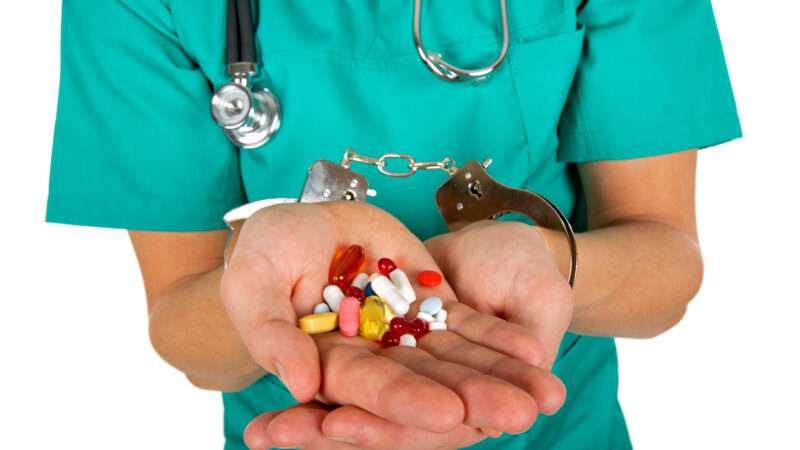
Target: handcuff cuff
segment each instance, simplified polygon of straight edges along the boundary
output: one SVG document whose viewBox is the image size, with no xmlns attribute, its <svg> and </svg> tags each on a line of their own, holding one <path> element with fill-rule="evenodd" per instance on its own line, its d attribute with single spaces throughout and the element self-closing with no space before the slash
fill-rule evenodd
<svg viewBox="0 0 800 450">
<path fill-rule="evenodd" d="M 300 199 L 281 198 L 262 200 L 246 204 L 226 213 L 223 219 L 230 229 L 224 252 L 224 265 L 226 269 L 242 224 L 255 212 L 277 204 L 298 203 L 316 203 L 336 201 L 364 201 L 376 193 L 369 188 L 366 177 L 350 169 L 354 162 L 375 166 L 384 175 L 392 177 L 410 177 L 420 170 L 442 170 L 450 176 L 437 190 L 435 200 L 440 213 L 450 231 L 457 231 L 472 223 L 483 220 L 493 220 L 504 214 L 519 213 L 533 220 L 537 226 L 560 232 L 568 243 L 570 260 L 567 278 L 570 287 L 574 286 L 577 269 L 577 248 L 574 233 L 568 220 L 552 202 L 534 192 L 509 187 L 498 182 L 489 175 L 487 170 L 492 161 L 488 159 L 481 163 L 473 160 L 460 167 L 449 157 L 437 162 L 418 162 L 410 155 L 391 153 L 375 158 L 361 155 L 348 148 L 340 164 L 325 160 L 317 160 L 309 169 Z M 404 173 L 387 170 L 387 160 L 398 159 L 407 161 L 407 169 Z"/>
</svg>

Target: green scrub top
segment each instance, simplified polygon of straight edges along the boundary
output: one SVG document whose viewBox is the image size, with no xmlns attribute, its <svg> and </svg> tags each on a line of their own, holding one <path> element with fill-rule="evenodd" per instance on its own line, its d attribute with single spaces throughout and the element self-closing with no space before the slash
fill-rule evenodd
<svg viewBox="0 0 800 450">
<path fill-rule="evenodd" d="M 250 200 L 298 196 L 308 167 L 318 158 L 339 161 L 346 146 L 374 156 L 389 152 L 409 153 L 419 160 L 439 160 L 449 155 L 459 162 L 493 157 L 490 173 L 503 183 L 544 194 L 583 227 L 580 185 L 573 169 L 575 163 L 645 157 L 718 144 L 740 136 L 739 122 L 710 1 L 695 0 L 546 0 L 509 2 L 511 45 L 507 59 L 486 83 L 449 83 L 435 78 L 419 60 L 411 41 L 412 1 L 403 0 L 260 1 L 256 42 L 261 56 L 259 82 L 278 94 L 284 109 L 282 129 L 270 143 L 257 150 L 239 150 L 229 143 L 208 113 L 213 88 L 227 82 L 224 63 L 226 0 L 70 0 L 63 3 L 61 83 L 53 151 L 47 221 L 138 230 L 195 231 L 223 229 L 223 213 Z M 631 446 L 617 395 L 617 361 L 613 339 L 566 334 L 554 371 L 567 384 L 568 401 L 556 416 L 540 418 L 528 433 L 483 441 L 475 449 L 625 449 Z M 494 59 L 500 45 L 498 1 L 424 0 L 422 29 L 426 44 L 460 66 L 479 67 Z M 388 178 L 369 167 L 357 167 L 379 193 L 372 202 L 394 214 L 422 239 L 446 231 L 432 197 L 447 175 L 428 171 L 405 179 Z M 268 376 L 241 392 L 224 394 L 226 450 L 243 450 L 242 431 L 255 415 L 296 403 L 276 377 Z"/>
</svg>

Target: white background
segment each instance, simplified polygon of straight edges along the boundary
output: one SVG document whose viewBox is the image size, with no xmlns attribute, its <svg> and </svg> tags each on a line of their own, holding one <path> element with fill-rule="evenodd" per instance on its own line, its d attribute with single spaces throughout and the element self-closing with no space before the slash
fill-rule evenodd
<svg viewBox="0 0 800 450">
<path fill-rule="evenodd" d="M 222 449 L 221 404 L 217 394 L 199 391 L 159 360 L 148 344 L 144 294 L 135 260 L 124 232 L 43 224 L 50 153 L 58 83 L 60 7 L 59 1 L 1 2 L 0 7 L 0 54 L 4 63 L 0 76 L 2 89 L 0 182 L 2 239 L 0 333 L 0 449 L 78 448 L 83 449 Z M 799 449 L 798 406 L 800 402 L 797 324 L 800 300 L 797 289 L 798 215 L 800 132 L 800 75 L 796 2 L 716 0 L 715 5 L 746 138 L 700 154 L 698 212 L 707 269 L 705 286 L 682 323 L 667 334 L 649 341 L 620 341 L 621 399 L 637 449 Z"/>
</svg>

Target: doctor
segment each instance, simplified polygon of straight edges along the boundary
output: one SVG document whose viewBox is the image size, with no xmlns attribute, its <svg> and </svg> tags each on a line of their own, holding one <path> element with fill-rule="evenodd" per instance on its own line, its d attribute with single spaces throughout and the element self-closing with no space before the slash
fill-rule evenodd
<svg viewBox="0 0 800 450">
<path fill-rule="evenodd" d="M 679 323 L 703 276 L 695 222 L 695 150 L 740 137 L 740 126 L 711 7 L 709 1 L 549 0 L 509 3 L 510 46 L 507 58 L 484 83 L 451 83 L 435 77 L 420 61 L 411 39 L 411 1 L 257 1 L 255 42 L 260 62 L 254 85 L 267 87 L 281 99 L 281 130 L 257 150 L 243 150 L 232 144 L 209 116 L 208 105 L 214 89 L 230 81 L 225 64 L 226 1 L 220 0 L 69 0 L 63 6 L 61 80 L 47 214 L 47 221 L 128 229 L 147 288 L 151 338 L 158 353 L 200 387 L 224 391 L 226 449 L 297 447 L 320 449 L 384 448 L 573 449 L 626 449 L 631 447 L 617 395 L 617 363 L 613 336 L 653 337 Z M 261 211 L 246 223 L 227 273 L 221 267 L 226 234 L 223 213 L 250 200 L 297 196 L 308 167 L 317 159 L 337 160 L 348 146 L 372 155 L 401 151 L 426 161 L 494 158 L 490 173 L 503 183 L 543 194 L 574 220 L 582 267 L 572 291 L 563 276 L 568 252 L 551 232 L 519 223 L 484 222 L 447 234 L 431 196 L 446 176 L 427 173 L 399 179 L 361 168 L 379 195 L 368 204 L 287 205 Z M 448 281 L 442 294 L 459 301 L 453 328 L 419 348 L 376 354 L 330 336 L 313 340 L 292 326 L 299 306 L 323 277 L 316 261 L 326 264 L 337 245 L 359 241 L 372 253 L 393 252 L 416 264 L 440 268 Z M 431 0 L 422 4 L 422 31 L 427 46 L 461 67 L 478 67 L 495 58 L 502 41 L 497 1 Z"/>
</svg>

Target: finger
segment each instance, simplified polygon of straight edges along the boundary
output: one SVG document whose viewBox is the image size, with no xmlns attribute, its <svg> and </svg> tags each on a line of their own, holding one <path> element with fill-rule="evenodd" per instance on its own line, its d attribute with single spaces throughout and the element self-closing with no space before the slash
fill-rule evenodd
<svg viewBox="0 0 800 450">
<path fill-rule="evenodd" d="M 312 338 L 296 328 L 296 316 L 290 300 L 290 283 L 279 279 L 263 259 L 254 255 L 234 256 L 228 269 L 222 279 L 221 298 L 234 325 L 241 336 L 248 351 L 258 365 L 279 377 L 297 400 L 302 402 L 311 400 L 318 390 L 320 377 L 318 352 Z"/>
<path fill-rule="evenodd" d="M 479 431 L 489 437 L 493 438 L 497 438 L 501 436 L 502 434 L 501 432 L 493 429 L 480 428 Z"/>
<path fill-rule="evenodd" d="M 557 411 L 563 403 L 566 397 L 566 390 L 562 382 L 548 371 L 525 363 L 513 357 L 507 355 L 473 343 L 450 331 L 430 332 L 418 341 L 418 347 L 430 353 L 439 360 L 447 361 L 469 367 L 504 380 L 522 389 L 533 396 L 540 412 L 546 414 L 551 414 Z"/>
<path fill-rule="evenodd" d="M 297 320 L 294 297 L 303 297 L 299 303 L 311 303 L 320 301 L 318 289 L 314 299 L 309 299 L 307 286 L 311 284 L 322 285 L 323 281 L 310 279 L 312 274 L 325 273 L 324 267 L 307 268 L 308 260 L 303 255 L 312 251 L 332 254 L 334 243 L 313 237 L 332 234 L 326 228 L 328 222 L 323 220 L 303 220 L 312 217 L 319 217 L 319 211 L 311 208 L 301 208 L 294 205 L 271 207 L 258 212 L 245 222 L 241 229 L 236 246 L 221 284 L 221 298 L 234 325 L 240 334 L 250 354 L 258 364 L 281 379 L 298 401 L 310 401 L 318 391 L 320 378 L 318 352 L 312 339 L 296 327 Z M 298 233 L 305 239 L 288 239 Z M 303 225 L 315 231 L 303 230 Z"/>
<path fill-rule="evenodd" d="M 516 299 L 509 302 L 508 314 L 512 320 L 538 337 L 544 347 L 548 349 L 543 367 L 550 369 L 555 361 L 561 341 L 571 321 L 574 301 L 573 297 L 574 293 L 561 276 L 548 282 L 539 282 L 536 287 L 529 288 L 522 292 L 518 292 L 512 294 Z"/>
<path fill-rule="evenodd" d="M 331 438 L 353 443 L 359 448 L 374 450 L 386 450 L 449 449 L 465 447 L 478 442 L 487 437 L 475 429 L 462 424 L 455 429 L 444 433 L 437 433 L 401 425 L 374 415 L 357 407 L 351 406 L 343 406 L 329 413 L 325 418 L 322 425 L 322 430 L 325 435 Z"/>
<path fill-rule="evenodd" d="M 304 405 L 285 410 L 274 418 L 267 429 L 267 435 L 274 446 L 282 448 L 294 448 L 307 446 L 309 444 L 324 438 L 321 432 L 321 425 L 327 411 L 317 406 L 310 406 Z"/>
<path fill-rule="evenodd" d="M 270 424 L 282 411 L 275 411 L 259 415 L 250 422 L 245 429 L 243 436 L 244 441 L 249 450 L 262 450 L 271 448 L 277 445 L 269 437 L 268 429 Z"/>
<path fill-rule="evenodd" d="M 546 358 L 545 348 L 533 331 L 522 326 L 502 319 L 495 316 L 479 312 L 471 307 L 459 302 L 448 302 L 444 307 L 448 312 L 447 321 L 448 329 L 471 341 L 508 355 L 535 366 L 542 366 Z"/>
<path fill-rule="evenodd" d="M 340 442 L 330 439 L 321 439 L 313 442 L 304 447 L 303 446 L 303 450 L 361 450 L 360 448 L 350 444 L 344 442 Z"/>
<path fill-rule="evenodd" d="M 515 434 L 526 431 L 533 425 L 537 415 L 537 406 L 533 397 L 520 388 L 500 379 L 461 365 L 450 362 L 437 360 L 427 352 L 407 347 L 393 347 L 384 350 L 382 354 L 399 362 L 419 374 L 430 378 L 450 388 L 460 396 L 465 405 L 465 415 L 464 424 L 474 428 L 487 428 L 491 434 L 493 430 Z"/>
<path fill-rule="evenodd" d="M 300 405 L 281 411 L 270 412 L 259 416 L 249 423 L 244 433 L 244 441 L 250 450 L 261 450 L 275 447 L 280 448 L 303 448 L 307 450 L 356 450 L 356 447 L 346 443 L 332 440 L 322 434 L 322 423 L 328 412 L 324 405 L 314 402 L 308 404 Z"/>
<path fill-rule="evenodd" d="M 414 288 L 419 299 L 435 296 L 445 300 L 444 306 L 448 314 L 447 322 L 448 328 L 456 330 L 459 334 L 472 341 L 519 359 L 533 365 L 543 365 L 547 355 L 545 348 L 533 331 L 515 323 L 507 321 L 493 315 L 478 311 L 463 303 L 451 300 L 457 298 L 446 279 L 440 285 L 432 288 L 423 286 L 415 281 Z M 423 268 L 438 269 L 433 260 L 426 260 L 414 266 Z M 411 316 L 415 315 L 423 301 L 419 301 L 412 305 Z"/>
<path fill-rule="evenodd" d="M 450 389 L 429 378 L 417 374 L 392 359 L 373 354 L 378 345 L 359 338 L 345 338 L 332 333 L 317 339 L 320 350 L 322 368 L 324 376 L 320 391 L 327 399 L 335 403 L 356 405 L 390 421 L 435 432 L 445 432 L 453 429 L 464 421 L 464 406 L 459 396 Z"/>
</svg>

